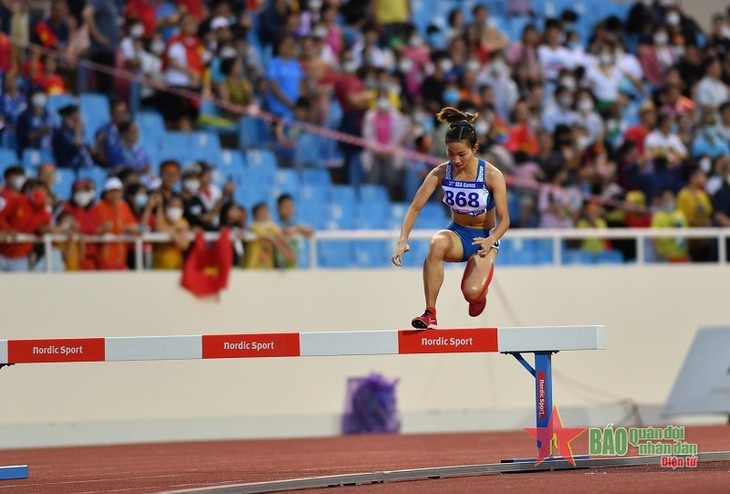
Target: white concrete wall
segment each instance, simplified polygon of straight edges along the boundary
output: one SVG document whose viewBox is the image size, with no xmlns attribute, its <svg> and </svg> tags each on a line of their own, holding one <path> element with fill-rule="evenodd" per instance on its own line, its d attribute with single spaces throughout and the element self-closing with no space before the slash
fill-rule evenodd
<svg viewBox="0 0 730 494">
<path fill-rule="evenodd" d="M 141 362 L 18 365 L 0 370 L 0 447 L 31 445 L 220 437 L 335 434 L 344 404 L 346 379 L 374 371 L 399 378 L 398 397 L 406 431 L 448 428 L 485 429 L 532 425 L 533 395 L 531 377 L 510 356 L 472 355 L 293 358 L 167 362 Z M 423 307 L 419 270 L 394 269 L 371 271 L 234 272 L 229 289 L 217 300 L 199 301 L 178 287 L 178 273 L 22 275 L 0 275 L 0 338 L 154 335 L 286 331 L 325 331 L 404 328 Z M 620 420 L 623 412 L 616 402 L 624 397 L 646 405 L 663 405 L 698 326 L 730 323 L 727 298 L 730 267 L 697 266 L 497 268 L 486 312 L 476 323 L 485 326 L 601 324 L 607 325 L 607 351 L 559 353 L 555 358 L 554 402 L 579 414 L 582 421 Z M 441 326 L 475 327 L 458 290 L 461 271 L 449 268 L 438 308 Z"/>
</svg>

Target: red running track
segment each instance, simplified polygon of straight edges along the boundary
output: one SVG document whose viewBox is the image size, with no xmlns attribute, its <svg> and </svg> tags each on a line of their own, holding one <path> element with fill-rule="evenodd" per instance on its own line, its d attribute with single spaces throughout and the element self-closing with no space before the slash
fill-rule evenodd
<svg viewBox="0 0 730 494">
<path fill-rule="evenodd" d="M 534 456 L 534 442 L 525 431 L 480 433 L 338 437 L 330 438 L 227 441 L 7 450 L 0 452 L 0 465 L 29 464 L 29 478 L 25 480 L 0 481 L 0 494 L 78 494 L 109 493 L 144 494 L 170 490 L 295 478 L 429 467 L 494 463 L 506 458 Z M 616 493 L 691 492 L 695 494 L 730 492 L 730 461 L 700 463 L 696 469 L 666 469 L 656 466 L 609 468 L 570 471 L 500 474 L 430 480 L 408 481 L 337 488 L 335 494 L 366 493 L 470 493 L 520 491 L 537 488 L 540 493 Z M 730 426 L 687 427 L 686 442 L 698 443 L 700 452 L 730 451 Z M 585 434 L 571 443 L 575 454 L 587 453 L 588 440 Z M 323 488 L 308 492 L 324 492 Z"/>
</svg>

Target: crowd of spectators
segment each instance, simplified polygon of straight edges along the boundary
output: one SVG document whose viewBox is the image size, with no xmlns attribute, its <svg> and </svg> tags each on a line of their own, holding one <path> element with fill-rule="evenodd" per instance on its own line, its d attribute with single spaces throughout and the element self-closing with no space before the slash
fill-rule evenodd
<svg viewBox="0 0 730 494">
<path fill-rule="evenodd" d="M 290 240 L 291 218 L 281 217 L 277 227 L 266 204 L 247 210 L 235 202 L 232 183 L 213 183 L 212 163 L 167 161 L 152 164 L 140 141 L 140 129 L 129 109 L 133 97 L 145 108 L 158 108 L 170 130 L 189 131 L 207 121 L 201 98 L 221 102 L 220 121 L 235 121 L 242 113 L 263 111 L 278 117 L 271 133 L 281 166 L 293 166 L 292 154 L 302 131 L 296 122 L 331 128 L 372 143 L 366 148 L 345 139 L 336 145 L 341 166 L 331 169 L 334 182 L 356 184 L 365 182 L 385 185 L 393 202 L 407 201 L 434 161 L 409 159 L 388 149 L 401 146 L 425 155 L 444 156 L 442 127 L 435 122 L 433 114 L 446 104 L 479 113 L 480 153 L 516 182 L 510 189 L 516 227 L 730 227 L 730 11 L 717 13 L 705 33 L 677 0 L 639 0 L 621 14 L 598 18 L 568 9 L 545 16 L 542 1 L 505 0 L 503 12 L 491 12 L 486 3 L 453 1 L 453 10 L 445 16 L 431 16 L 429 23 L 415 22 L 429 2 L 402 0 L 129 0 L 0 0 L 1 142 L 21 159 L 26 148 L 45 151 L 54 161 L 30 171 L 19 166 L 5 167 L 0 205 L 0 231 L 9 232 L 137 233 L 141 231 L 166 231 L 172 235 L 171 244 L 149 246 L 149 266 L 178 268 L 189 243 L 188 229 L 214 230 L 224 226 L 249 229 L 266 238 L 265 246 L 237 250 L 241 265 L 266 267 L 296 263 Z M 134 264 L 126 244 L 86 244 L 75 242 L 55 247 L 67 269 L 122 269 Z M 75 104 L 64 105 L 55 116 L 48 109 L 48 96 L 88 91 L 106 94 L 111 102 L 111 120 L 89 133 Z M 671 261 L 712 261 L 717 255 L 712 242 L 668 240 L 655 244 L 655 259 Z M 110 176 L 98 192 L 90 180 L 78 179 L 64 197 L 56 197 L 53 182 L 54 167 L 77 170 L 95 166 L 105 168 Z M 33 244 L 0 244 L 0 269 L 27 268 Z M 580 247 L 590 252 L 611 247 L 606 242 L 585 241 Z M 145 83 L 137 95 L 125 74 L 130 72 Z"/>
</svg>

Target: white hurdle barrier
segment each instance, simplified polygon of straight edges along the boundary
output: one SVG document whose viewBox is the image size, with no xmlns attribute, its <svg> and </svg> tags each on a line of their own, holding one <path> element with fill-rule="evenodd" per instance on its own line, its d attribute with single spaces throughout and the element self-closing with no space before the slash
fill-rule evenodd
<svg viewBox="0 0 730 494">
<path fill-rule="evenodd" d="M 378 330 L 278 333 L 220 334 L 165 336 L 111 337 L 0 340 L 0 367 L 18 364 L 171 360 L 324 356 L 490 353 L 512 354 L 535 378 L 535 414 L 537 427 L 547 427 L 552 409 L 552 385 L 551 354 L 563 351 L 605 350 L 605 327 L 601 325 L 578 326 L 509 327 L 495 328 L 469 328 L 426 330 Z M 529 364 L 521 353 L 534 353 L 534 366 Z"/>
</svg>

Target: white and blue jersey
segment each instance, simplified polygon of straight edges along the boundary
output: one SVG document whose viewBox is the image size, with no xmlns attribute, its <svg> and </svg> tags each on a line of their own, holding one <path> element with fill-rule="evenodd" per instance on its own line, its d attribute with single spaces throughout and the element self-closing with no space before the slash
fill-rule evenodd
<svg viewBox="0 0 730 494">
<path fill-rule="evenodd" d="M 443 202 L 449 206 L 454 213 L 474 216 L 478 216 L 493 209 L 495 206 L 493 196 L 489 191 L 486 184 L 486 162 L 483 160 L 478 160 L 478 169 L 476 181 L 461 181 L 452 179 L 452 162 L 447 163 L 445 175 L 442 181 L 441 186 L 444 192 Z"/>
</svg>

